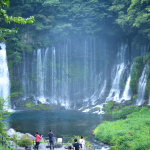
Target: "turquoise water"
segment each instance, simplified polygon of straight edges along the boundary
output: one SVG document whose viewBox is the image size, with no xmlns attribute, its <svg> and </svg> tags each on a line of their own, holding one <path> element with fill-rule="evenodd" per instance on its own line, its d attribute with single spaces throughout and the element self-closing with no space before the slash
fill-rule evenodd
<svg viewBox="0 0 150 150">
<path fill-rule="evenodd" d="M 109 120 L 109 117 L 102 115 L 93 114 L 87 113 L 83 113 L 78 111 L 68 110 L 51 110 L 49 111 L 41 111 L 37 112 L 31 111 L 19 111 L 14 113 L 10 115 L 9 120 L 9 126 L 14 129 L 18 132 L 26 133 L 30 133 L 34 136 L 37 131 L 40 133 L 44 136 L 46 137 L 50 129 L 52 130 L 56 137 L 70 136 L 77 135 L 81 136 L 81 135 L 90 137 L 91 135 L 92 137 L 92 132 L 98 124 L 105 120 Z"/>
</svg>

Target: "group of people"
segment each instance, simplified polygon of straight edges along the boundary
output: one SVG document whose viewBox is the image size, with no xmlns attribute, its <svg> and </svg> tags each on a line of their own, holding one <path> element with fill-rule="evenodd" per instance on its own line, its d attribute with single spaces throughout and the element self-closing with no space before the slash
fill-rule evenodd
<svg viewBox="0 0 150 150">
<path fill-rule="evenodd" d="M 50 150 L 52 145 L 53 150 L 54 148 L 54 134 L 51 129 L 50 132 L 48 134 L 50 146 Z M 36 145 L 35 146 L 37 150 L 39 149 L 40 140 L 42 137 L 42 135 L 39 135 L 38 131 L 37 134 L 35 136 Z"/>
<path fill-rule="evenodd" d="M 84 138 L 82 135 L 80 140 L 79 138 L 79 142 L 78 144 L 77 139 L 74 139 L 73 149 L 76 150 L 84 150 L 85 142 Z M 51 129 L 50 132 L 48 134 L 50 146 L 50 150 L 52 147 L 53 149 L 54 150 L 54 134 Z M 36 148 L 38 150 L 39 148 L 40 140 L 42 137 L 42 135 L 39 135 L 38 131 L 36 135 L 35 134 Z M 68 150 L 71 150 L 73 148 L 70 146 L 69 145 Z"/>
<path fill-rule="evenodd" d="M 73 149 L 76 150 L 84 150 L 85 142 L 84 137 L 82 135 L 80 140 L 79 138 L 79 142 L 78 144 L 77 139 L 74 139 Z M 71 150 L 70 148 L 69 150 Z"/>
</svg>

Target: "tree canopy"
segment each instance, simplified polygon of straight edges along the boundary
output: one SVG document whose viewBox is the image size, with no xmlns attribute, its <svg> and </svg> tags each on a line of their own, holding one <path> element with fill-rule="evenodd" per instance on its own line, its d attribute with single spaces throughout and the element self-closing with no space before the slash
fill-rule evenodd
<svg viewBox="0 0 150 150">
<path fill-rule="evenodd" d="M 0 23 L 3 22 L 9 23 L 9 25 L 12 21 L 13 22 L 21 24 L 32 23 L 34 22 L 34 18 L 35 17 L 31 16 L 30 17 L 25 19 L 21 17 L 16 17 L 10 16 L 8 15 L 6 10 L 3 8 L 7 6 L 8 8 L 9 6 L 9 0 L 1 0 L 0 3 Z M 5 35 L 8 34 L 17 32 L 19 30 L 16 28 L 9 29 L 5 28 L 1 28 L 0 26 L 0 40 L 4 40 Z"/>
</svg>

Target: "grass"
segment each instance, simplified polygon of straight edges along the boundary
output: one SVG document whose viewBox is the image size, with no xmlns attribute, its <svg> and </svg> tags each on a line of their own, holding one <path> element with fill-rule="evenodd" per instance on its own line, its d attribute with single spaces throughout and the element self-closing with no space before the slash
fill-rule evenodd
<svg viewBox="0 0 150 150">
<path fill-rule="evenodd" d="M 108 144 L 112 145 L 111 146 L 110 150 L 150 150 L 150 109 L 146 107 L 141 108 L 143 109 L 135 109 L 135 112 L 130 112 L 132 113 L 128 114 L 126 119 L 120 119 L 116 121 L 112 122 L 103 122 L 102 124 L 98 125 L 94 132 L 96 139 Z M 120 113 L 121 110 L 117 112 Z"/>
</svg>

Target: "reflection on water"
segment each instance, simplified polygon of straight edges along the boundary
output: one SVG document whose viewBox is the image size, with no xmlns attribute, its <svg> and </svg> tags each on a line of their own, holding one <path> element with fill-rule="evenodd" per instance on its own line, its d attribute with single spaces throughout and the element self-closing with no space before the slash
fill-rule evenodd
<svg viewBox="0 0 150 150">
<path fill-rule="evenodd" d="M 64 110 L 52 110 L 48 111 L 41 111 L 37 112 L 29 111 L 24 111 L 16 112 L 10 115 L 9 120 L 9 126 L 19 132 L 26 133 L 30 133 L 34 135 L 38 130 L 44 136 L 46 136 L 50 129 L 52 129 L 56 137 L 68 136 L 77 135 L 89 136 L 97 125 L 101 123 L 104 119 L 108 120 L 110 118 L 106 118 L 106 116 L 102 116 L 95 114 L 83 113 L 78 111 Z"/>
</svg>

